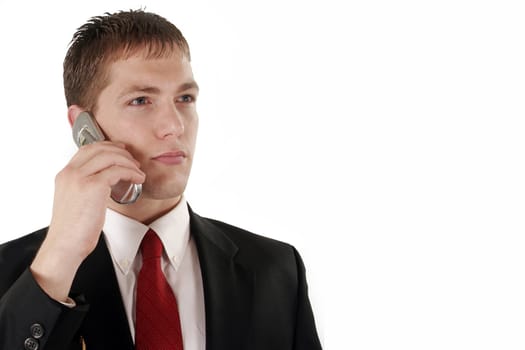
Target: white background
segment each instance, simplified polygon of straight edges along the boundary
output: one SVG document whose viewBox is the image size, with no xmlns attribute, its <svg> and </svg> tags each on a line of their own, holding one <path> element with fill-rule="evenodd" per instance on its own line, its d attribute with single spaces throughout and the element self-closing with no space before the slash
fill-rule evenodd
<svg viewBox="0 0 525 350">
<path fill-rule="evenodd" d="M 294 244 L 302 254 L 307 268 L 311 299 L 325 349 L 525 349 L 524 215 L 525 205 L 524 165 L 525 15 L 519 1 L 268 1 L 70 1 L 54 7 L 49 1 L 0 1 L 1 176 L 3 205 L 0 241 L 7 241 L 49 224 L 54 177 L 75 151 L 66 117 L 60 67 L 73 31 L 93 15 L 143 6 L 166 17 L 181 28 L 191 46 L 194 72 L 201 87 L 199 110 L 201 122 L 196 161 L 186 196 L 197 212 Z"/>
</svg>

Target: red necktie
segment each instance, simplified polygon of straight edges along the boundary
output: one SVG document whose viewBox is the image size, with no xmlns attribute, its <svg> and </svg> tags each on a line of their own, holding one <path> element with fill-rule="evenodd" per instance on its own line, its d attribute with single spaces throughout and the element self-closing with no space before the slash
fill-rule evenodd
<svg viewBox="0 0 525 350">
<path fill-rule="evenodd" d="M 161 258 L 163 250 L 163 246 L 161 241 L 156 233 L 150 229 L 146 234 L 141 244 L 141 249 L 143 260 L 143 264 L 139 274 L 137 286 L 135 350 L 183 350 L 182 339 L 180 322 L 176 298 L 163 273 L 161 267 Z"/>
</svg>

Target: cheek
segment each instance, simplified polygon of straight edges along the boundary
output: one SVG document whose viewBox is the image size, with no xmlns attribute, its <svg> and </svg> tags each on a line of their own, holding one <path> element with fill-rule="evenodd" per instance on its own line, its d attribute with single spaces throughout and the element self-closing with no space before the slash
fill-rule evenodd
<svg viewBox="0 0 525 350">
<path fill-rule="evenodd" d="M 148 143 L 148 139 L 144 134 L 133 133 L 131 132 L 125 135 L 124 135 L 121 141 L 126 145 L 126 149 L 138 160 L 143 158 L 148 148 L 148 144 L 150 145 L 149 147 L 151 148 L 151 143 Z"/>
<path fill-rule="evenodd" d="M 110 140 L 116 142 L 123 142 L 122 137 L 124 133 L 121 130 L 125 129 L 119 122 L 119 118 L 115 117 L 115 114 L 110 111 L 99 111 L 95 116 L 97 122 L 103 131 L 109 141 Z"/>
<path fill-rule="evenodd" d="M 114 119 L 110 123 L 110 133 L 112 136 L 112 141 L 122 142 L 126 144 L 132 144 L 138 140 L 140 141 L 144 137 L 147 130 L 147 123 L 140 123 L 140 120 L 136 118 L 129 118 L 115 115 Z"/>
<path fill-rule="evenodd" d="M 190 144 L 194 147 L 196 142 L 197 135 L 198 133 L 199 121 L 198 117 L 195 117 L 186 129 L 186 133 Z"/>
<path fill-rule="evenodd" d="M 141 126 L 136 125 L 132 125 L 128 123 L 122 123 L 119 125 L 115 125 L 112 129 L 112 134 L 111 141 L 124 143 L 126 145 L 126 149 L 131 153 L 133 157 L 139 161 L 144 158 L 144 153 L 148 148 L 148 141 L 150 138 L 146 134 L 146 130 Z"/>
</svg>

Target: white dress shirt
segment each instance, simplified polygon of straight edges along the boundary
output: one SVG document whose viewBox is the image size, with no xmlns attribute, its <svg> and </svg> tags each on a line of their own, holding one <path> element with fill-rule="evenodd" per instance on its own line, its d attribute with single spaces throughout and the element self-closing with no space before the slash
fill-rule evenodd
<svg viewBox="0 0 525 350">
<path fill-rule="evenodd" d="M 133 341 L 135 337 L 135 309 L 137 277 L 142 265 L 142 259 L 139 247 L 142 240 L 149 228 L 153 229 L 158 234 L 165 248 L 161 261 L 162 269 L 177 299 L 182 332 L 184 350 L 205 350 L 205 314 L 202 278 L 198 256 L 195 244 L 190 234 L 189 213 L 184 196 L 176 207 L 147 226 L 135 220 L 107 208 L 104 229 L 104 237 L 111 255 L 127 316 Z"/>
</svg>

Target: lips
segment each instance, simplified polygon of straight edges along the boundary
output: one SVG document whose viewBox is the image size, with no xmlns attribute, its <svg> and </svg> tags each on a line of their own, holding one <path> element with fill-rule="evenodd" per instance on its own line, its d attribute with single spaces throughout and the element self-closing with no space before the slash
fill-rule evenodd
<svg viewBox="0 0 525 350">
<path fill-rule="evenodd" d="M 186 154 L 182 151 L 170 151 L 161 154 L 152 158 L 154 160 L 162 163 L 168 165 L 174 165 L 181 164 L 186 158 Z"/>
</svg>

